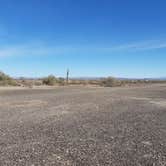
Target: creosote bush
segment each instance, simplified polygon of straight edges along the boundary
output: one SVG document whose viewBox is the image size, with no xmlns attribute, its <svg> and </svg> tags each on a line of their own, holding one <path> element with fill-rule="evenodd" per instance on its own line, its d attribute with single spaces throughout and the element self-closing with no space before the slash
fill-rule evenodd
<svg viewBox="0 0 166 166">
<path fill-rule="evenodd" d="M 16 86 L 17 84 L 17 82 L 13 79 L 4 73 L 2 72 L 0 72 L 0 86 Z"/>
<path fill-rule="evenodd" d="M 58 79 L 54 76 L 53 75 L 49 75 L 49 76 L 43 79 L 43 84 L 52 86 L 58 83 Z"/>
<path fill-rule="evenodd" d="M 101 85 L 107 87 L 112 87 L 121 86 L 122 84 L 123 83 L 119 80 L 113 77 L 109 77 L 107 78 L 106 78 L 101 81 Z"/>
</svg>

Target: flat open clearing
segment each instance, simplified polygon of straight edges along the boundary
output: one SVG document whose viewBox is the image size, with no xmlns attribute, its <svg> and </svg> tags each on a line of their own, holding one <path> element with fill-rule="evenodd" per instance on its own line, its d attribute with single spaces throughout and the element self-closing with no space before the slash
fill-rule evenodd
<svg viewBox="0 0 166 166">
<path fill-rule="evenodd" d="M 166 85 L 154 85 L 149 87 L 115 88 L 102 88 L 80 87 L 62 87 L 50 89 L 20 89 L 0 90 L 0 166 L 52 166 L 62 165 L 77 166 L 103 166 L 107 165 L 118 166 L 166 166 Z"/>
</svg>

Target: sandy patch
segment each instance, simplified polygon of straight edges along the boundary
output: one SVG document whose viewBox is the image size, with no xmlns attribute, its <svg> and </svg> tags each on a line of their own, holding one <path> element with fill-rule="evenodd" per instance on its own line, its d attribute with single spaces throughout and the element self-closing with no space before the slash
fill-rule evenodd
<svg viewBox="0 0 166 166">
<path fill-rule="evenodd" d="M 26 100 L 28 101 L 14 102 L 6 102 L 0 103 L 1 108 L 2 107 L 18 108 L 22 107 L 20 108 L 35 107 L 39 107 L 47 105 L 47 102 L 46 101 L 38 100 Z"/>
</svg>

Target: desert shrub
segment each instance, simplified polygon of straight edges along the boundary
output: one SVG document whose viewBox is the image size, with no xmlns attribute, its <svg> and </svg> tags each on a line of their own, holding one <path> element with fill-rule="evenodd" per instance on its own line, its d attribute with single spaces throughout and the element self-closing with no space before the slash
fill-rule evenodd
<svg viewBox="0 0 166 166">
<path fill-rule="evenodd" d="M 0 85 L 3 86 L 11 85 L 12 86 L 16 86 L 17 84 L 17 82 L 13 79 L 4 73 L 2 72 L 0 72 Z"/>
<path fill-rule="evenodd" d="M 42 80 L 43 84 L 52 86 L 58 83 L 58 80 L 55 76 L 51 75 L 47 77 Z"/>
<path fill-rule="evenodd" d="M 35 86 L 41 86 L 43 84 L 42 81 L 38 80 L 35 80 L 34 83 Z"/>
<path fill-rule="evenodd" d="M 64 78 L 60 77 L 57 79 L 58 84 L 62 86 L 65 85 L 66 82 Z"/>
<path fill-rule="evenodd" d="M 100 85 L 100 80 L 88 80 L 88 84 L 91 85 L 101 86 Z"/>
<path fill-rule="evenodd" d="M 107 87 L 112 87 L 121 86 L 122 82 L 121 84 L 121 81 L 113 77 L 109 77 L 107 78 L 106 78 L 101 81 L 101 85 Z"/>
</svg>

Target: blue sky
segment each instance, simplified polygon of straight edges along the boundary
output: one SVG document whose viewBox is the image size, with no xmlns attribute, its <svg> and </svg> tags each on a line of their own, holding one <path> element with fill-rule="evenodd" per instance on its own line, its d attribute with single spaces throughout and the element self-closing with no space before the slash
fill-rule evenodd
<svg viewBox="0 0 166 166">
<path fill-rule="evenodd" d="M 89 76 L 106 76 L 129 77 L 166 77 L 166 1 L 162 0 L 25 0 L 0 0 L 0 69 L 12 76 L 42 77 L 51 74 L 59 76 L 64 76 L 67 68 L 69 68 L 72 77 Z"/>
</svg>

